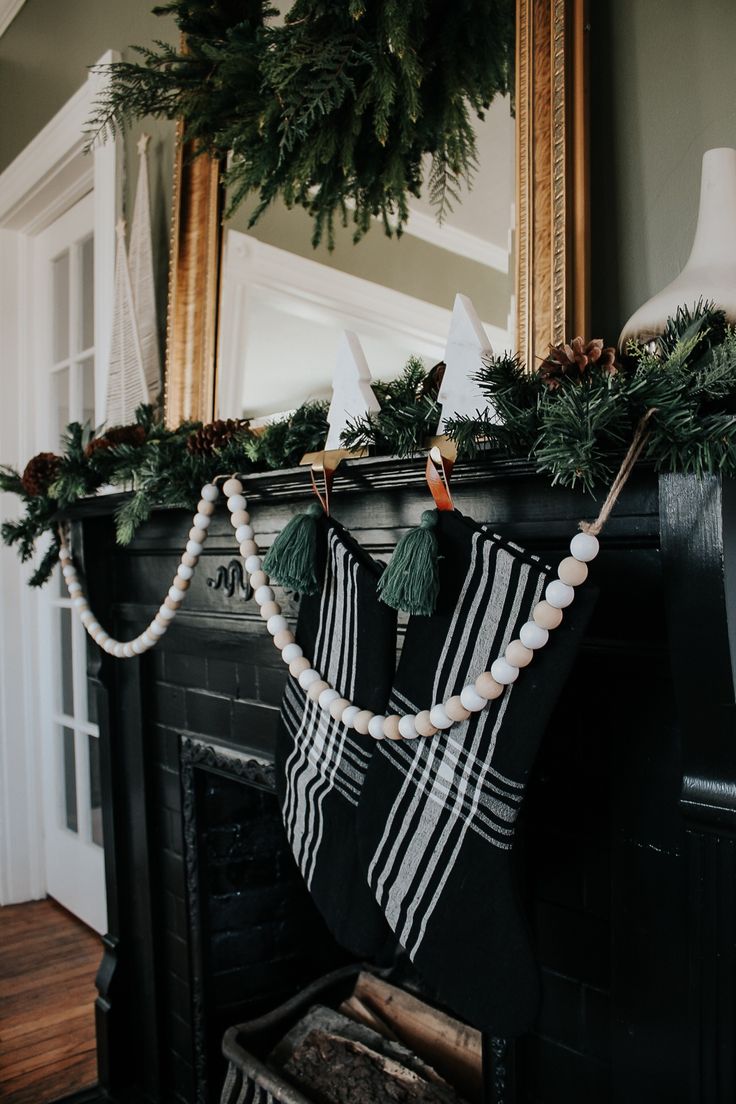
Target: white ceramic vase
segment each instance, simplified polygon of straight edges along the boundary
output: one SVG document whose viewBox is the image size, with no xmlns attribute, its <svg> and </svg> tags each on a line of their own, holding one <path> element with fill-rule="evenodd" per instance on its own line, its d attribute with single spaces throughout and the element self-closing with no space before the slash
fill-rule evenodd
<svg viewBox="0 0 736 1104">
<path fill-rule="evenodd" d="M 646 343 L 663 331 L 668 317 L 674 315 L 678 306 L 692 306 L 701 298 L 712 301 L 725 312 L 729 323 L 736 323 L 736 148 L 718 148 L 707 151 L 703 156 L 700 201 L 696 233 L 690 257 L 679 276 L 637 310 L 623 328 L 618 344 L 622 349 L 631 338 Z"/>
</svg>

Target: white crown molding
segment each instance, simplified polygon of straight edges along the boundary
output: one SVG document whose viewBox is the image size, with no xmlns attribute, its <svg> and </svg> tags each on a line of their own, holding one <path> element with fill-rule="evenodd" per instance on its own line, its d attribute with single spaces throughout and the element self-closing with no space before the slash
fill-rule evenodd
<svg viewBox="0 0 736 1104">
<path fill-rule="evenodd" d="M 12 22 L 15 17 L 23 6 L 26 0 L 0 0 L 0 37 L 3 35 Z"/>
<path fill-rule="evenodd" d="M 72 204 L 90 189 L 93 171 L 93 157 L 84 154 L 85 136 L 84 131 L 95 101 L 102 87 L 104 76 L 94 70 L 80 88 L 0 175 L 0 227 L 33 234 L 42 229 L 61 213 L 62 193 L 67 206 Z M 119 53 L 108 50 L 97 62 L 97 67 L 119 60 Z"/>
<path fill-rule="evenodd" d="M 440 224 L 433 216 L 418 210 L 410 205 L 410 216 L 403 233 L 411 235 L 438 247 L 506 274 L 509 270 L 509 250 L 466 231 L 452 226 L 447 223 Z"/>
</svg>

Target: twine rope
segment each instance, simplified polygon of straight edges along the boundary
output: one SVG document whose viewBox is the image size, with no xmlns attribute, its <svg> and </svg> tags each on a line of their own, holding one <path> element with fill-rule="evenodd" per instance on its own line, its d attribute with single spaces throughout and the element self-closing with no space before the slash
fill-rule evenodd
<svg viewBox="0 0 736 1104">
<path fill-rule="evenodd" d="M 645 412 L 637 426 L 630 446 L 612 483 L 607 496 L 596 519 L 592 522 L 581 521 L 578 526 L 582 532 L 595 536 L 599 534 L 605 525 L 631 473 L 645 446 L 649 436 L 648 421 L 656 411 L 656 407 L 652 407 Z"/>
</svg>

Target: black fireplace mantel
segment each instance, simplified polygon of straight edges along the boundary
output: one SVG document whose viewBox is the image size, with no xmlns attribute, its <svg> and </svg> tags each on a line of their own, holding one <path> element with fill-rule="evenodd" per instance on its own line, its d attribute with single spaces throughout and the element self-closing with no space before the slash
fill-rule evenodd
<svg viewBox="0 0 736 1104">
<path fill-rule="evenodd" d="M 536 1030 L 515 1045 L 515 1070 L 505 1089 L 505 1100 L 538 1104 L 611 1101 L 633 1104 L 731 1104 L 736 1097 L 734 1002 L 736 995 L 736 719 L 732 662 L 736 520 L 736 489 L 718 477 L 660 476 L 643 465 L 632 476 L 606 529 L 593 572 L 602 594 L 582 652 L 546 736 L 525 804 L 519 865 L 543 976 L 544 1004 Z M 203 1058 L 200 903 L 186 872 L 192 865 L 191 819 L 186 822 L 192 766 L 226 774 L 228 761 L 255 764 L 242 772 L 268 772 L 284 675 L 241 572 L 225 509 L 216 513 L 203 557 L 182 611 L 158 648 L 138 660 L 116 661 L 92 648 L 89 666 L 100 713 L 109 930 L 99 976 L 98 1035 L 101 1082 L 112 1099 L 184 1104 L 217 1099 L 216 1069 Z M 112 515 L 120 496 L 105 496 L 82 503 L 72 512 L 74 552 L 84 569 L 92 606 L 105 628 L 124 639 L 143 629 L 166 591 L 190 523 L 186 511 L 158 510 L 126 549 L 115 545 Z M 550 485 L 527 465 L 490 458 L 456 466 L 453 488 L 458 509 L 551 558 L 563 554 L 579 520 L 597 513 L 592 497 Z M 421 462 L 369 459 L 342 464 L 333 491 L 333 514 L 380 560 L 430 503 Z M 312 494 L 304 469 L 249 477 L 246 490 L 264 547 Z M 315 970 L 328 965 L 341 953 L 314 927 Z M 301 951 L 282 933 L 296 964 Z"/>
</svg>

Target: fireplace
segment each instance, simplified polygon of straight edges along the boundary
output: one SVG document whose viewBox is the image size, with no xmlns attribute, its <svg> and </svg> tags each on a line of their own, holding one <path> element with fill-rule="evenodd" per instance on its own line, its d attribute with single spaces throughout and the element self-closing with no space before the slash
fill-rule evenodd
<svg viewBox="0 0 736 1104">
<path fill-rule="evenodd" d="M 504 1070 L 489 1068 L 487 1099 L 512 1104 L 597 1104 L 604 1101 L 650 1104 L 653 1098 L 731 1104 L 736 1073 L 729 1037 L 734 1022 L 732 881 L 736 794 L 733 742 L 734 708 L 725 579 L 736 562 L 728 541 L 736 526 L 736 504 L 730 483 L 657 475 L 643 468 L 634 473 L 611 521 L 596 570 L 601 596 L 584 648 L 543 744 L 524 807 L 519 869 L 543 974 L 543 1009 L 534 1030 L 516 1044 Z M 107 1099 L 145 1104 L 192 1104 L 217 1099 L 222 1069 L 218 1049 L 224 1028 L 267 1010 L 346 959 L 325 930 L 301 886 L 280 827 L 269 771 L 285 674 L 232 559 L 230 525 L 224 513 L 217 514 L 185 607 L 160 647 L 131 663 L 92 653 L 89 676 L 98 693 L 109 925 L 98 981 L 98 1056 Z M 125 550 L 114 544 L 113 497 L 79 507 L 74 537 L 94 609 L 108 629 L 125 639 L 145 626 L 168 584 L 189 522 L 183 511 L 158 511 Z M 589 499 L 546 483 L 521 464 L 488 460 L 457 468 L 458 508 L 554 561 L 561 556 L 578 518 L 590 513 Z M 369 551 L 381 557 L 428 503 L 419 465 L 367 459 L 341 469 L 334 490 L 335 513 Z M 252 480 L 248 490 L 265 544 L 310 497 L 304 472 L 283 472 Z"/>
<path fill-rule="evenodd" d="M 307 893 L 284 836 L 275 795 L 272 766 L 242 753 L 183 737 L 180 750 L 186 896 L 181 903 L 186 913 L 192 960 L 191 973 L 196 1104 L 216 1102 L 225 1071 L 221 1050 L 223 1034 L 231 1024 L 263 1014 L 312 978 L 344 960 L 328 934 Z"/>
</svg>

